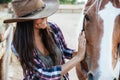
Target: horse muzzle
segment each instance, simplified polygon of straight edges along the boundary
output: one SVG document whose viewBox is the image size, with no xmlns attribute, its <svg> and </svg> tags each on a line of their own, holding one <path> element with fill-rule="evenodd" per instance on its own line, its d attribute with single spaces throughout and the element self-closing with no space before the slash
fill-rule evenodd
<svg viewBox="0 0 120 80">
<path fill-rule="evenodd" d="M 91 71 L 90 70 L 87 74 L 88 80 L 103 80 L 98 78 L 100 77 L 97 75 L 96 77 L 95 74 Z M 120 80 L 120 79 L 118 79 L 115 77 L 112 79 L 111 80 Z"/>
<path fill-rule="evenodd" d="M 88 80 L 94 80 L 94 73 L 91 71 L 90 70 L 87 74 L 88 78 Z"/>
</svg>

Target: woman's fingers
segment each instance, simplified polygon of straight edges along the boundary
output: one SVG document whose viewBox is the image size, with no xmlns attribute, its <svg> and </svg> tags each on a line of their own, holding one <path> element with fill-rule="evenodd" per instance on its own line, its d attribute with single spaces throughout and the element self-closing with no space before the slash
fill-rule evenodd
<svg viewBox="0 0 120 80">
<path fill-rule="evenodd" d="M 84 47 L 86 45 L 86 41 L 84 32 L 82 32 L 79 36 L 78 43 L 79 41 L 79 47 Z"/>
<path fill-rule="evenodd" d="M 79 39 L 78 42 L 79 40 L 78 49 L 78 53 L 82 60 L 83 58 L 84 60 L 86 46 L 86 41 L 84 31 L 83 33 L 79 35 Z"/>
</svg>

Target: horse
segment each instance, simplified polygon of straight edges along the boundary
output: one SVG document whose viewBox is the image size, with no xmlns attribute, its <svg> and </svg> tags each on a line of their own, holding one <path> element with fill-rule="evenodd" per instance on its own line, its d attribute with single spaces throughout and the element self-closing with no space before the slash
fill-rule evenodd
<svg viewBox="0 0 120 80">
<path fill-rule="evenodd" d="M 8 24 L 5 26 L 6 28 L 4 31 L 0 32 L 0 80 L 19 80 L 23 79 L 23 73 L 22 66 L 21 66 L 19 61 L 15 55 L 12 51 L 11 49 L 12 47 L 11 43 L 12 44 L 13 37 L 15 29 L 14 24 Z"/>
<path fill-rule="evenodd" d="M 82 27 L 80 31 L 84 31 L 85 32 L 86 42 L 86 55 L 83 61 L 79 64 L 77 64 L 76 69 L 79 80 L 87 80 L 85 79 L 92 80 L 120 80 L 120 0 L 88 0 L 85 5 L 81 18 L 82 18 L 81 23 L 81 27 Z"/>
<path fill-rule="evenodd" d="M 10 63 L 11 57 L 12 59 L 11 50 L 11 45 L 13 33 L 13 26 L 12 28 L 11 26 L 7 28 L 6 31 L 5 31 L 1 33 L 0 34 L 0 80 L 8 80 L 8 66 Z"/>
</svg>

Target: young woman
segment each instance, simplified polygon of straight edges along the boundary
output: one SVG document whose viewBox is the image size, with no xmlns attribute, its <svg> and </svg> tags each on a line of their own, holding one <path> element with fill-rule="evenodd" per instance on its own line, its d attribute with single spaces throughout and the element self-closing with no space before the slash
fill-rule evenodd
<svg viewBox="0 0 120 80">
<path fill-rule="evenodd" d="M 83 60 L 85 53 L 85 49 L 86 41 L 84 33 L 82 33 L 79 37 L 78 52 L 75 52 L 67 47 L 62 33 L 58 26 L 54 23 L 48 22 L 47 19 L 49 16 L 53 14 L 57 10 L 58 6 L 58 1 L 56 0 L 32 0 L 14 0 L 12 3 L 13 7 L 13 11 L 14 10 L 17 17 L 10 19 L 5 20 L 4 22 L 6 23 L 17 22 L 16 25 L 16 29 L 14 35 L 13 42 L 13 46 L 12 48 L 14 53 L 16 53 L 21 63 L 24 73 L 24 80 L 68 80 L 68 71 L 73 68 L 76 64 L 82 60 Z M 66 64 L 64 58 L 66 58 L 70 59 Z M 19 3 L 20 7 L 17 6 Z M 52 6 L 51 4 L 52 2 Z M 74 54 L 74 58 L 73 56 Z"/>
</svg>

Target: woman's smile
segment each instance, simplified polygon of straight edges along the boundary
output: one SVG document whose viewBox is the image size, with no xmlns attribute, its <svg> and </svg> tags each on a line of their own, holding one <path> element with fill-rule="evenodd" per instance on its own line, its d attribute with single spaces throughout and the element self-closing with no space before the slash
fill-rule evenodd
<svg viewBox="0 0 120 80">
<path fill-rule="evenodd" d="M 47 17 L 39 19 L 38 19 L 34 21 L 34 28 L 37 29 L 45 29 L 47 26 Z"/>
</svg>

